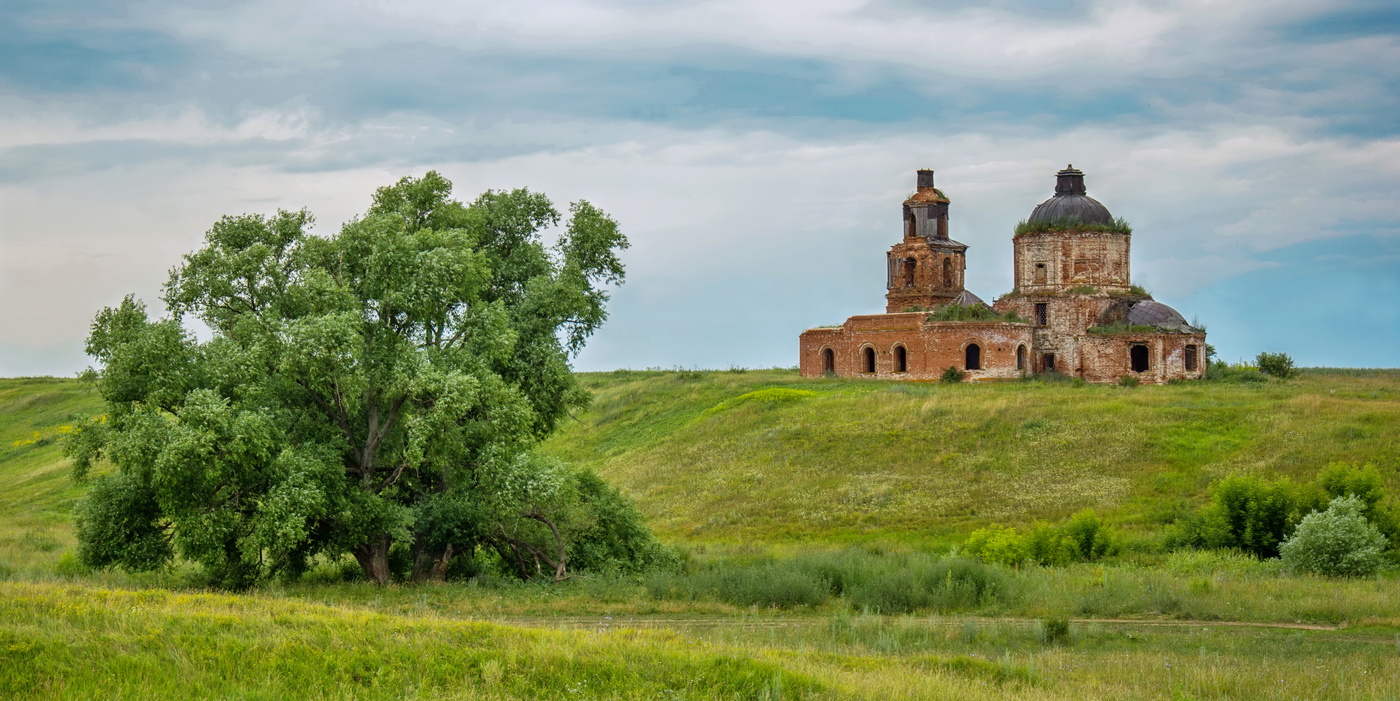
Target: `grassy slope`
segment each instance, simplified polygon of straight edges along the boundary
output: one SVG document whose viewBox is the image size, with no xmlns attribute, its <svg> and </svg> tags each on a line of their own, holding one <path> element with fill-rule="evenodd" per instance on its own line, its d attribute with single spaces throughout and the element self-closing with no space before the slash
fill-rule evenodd
<svg viewBox="0 0 1400 701">
<path fill-rule="evenodd" d="M 1078 622 L 1067 645 L 1044 645 L 1034 621 L 850 616 L 837 611 L 791 618 L 709 602 L 654 601 L 634 587 L 582 581 L 571 587 L 377 589 L 363 585 L 303 583 L 242 596 L 182 592 L 180 575 L 55 574 L 73 541 L 69 512 L 77 494 L 55 439 L 78 415 L 99 410 L 97 399 L 72 380 L 22 379 L 0 383 L 0 697 L 440 697 L 763 698 L 780 685 L 786 697 L 921 698 L 1393 698 L 1397 667 L 1393 578 L 1334 584 L 1295 578 L 1263 579 L 1214 574 L 1172 576 L 1138 568 L 1025 571 L 1029 602 L 997 615 L 1138 615 L 1148 609 L 1182 618 L 1350 621 L 1353 628 L 1335 631 L 1236 629 L 1201 623 L 1172 628 Z M 1328 460 L 1375 461 L 1394 468 L 1400 373 L 1315 375 L 1287 385 L 1115 388 L 1032 385 L 956 386 L 798 380 L 789 372 L 716 373 L 686 379 L 669 372 L 586 375 L 598 402 L 547 446 L 555 453 L 593 465 L 639 498 L 650 518 L 672 539 L 696 543 L 754 540 L 785 543 L 880 539 L 935 543 L 987 521 L 1023 522 L 1094 505 L 1122 524 L 1142 526 L 1199 495 L 1212 476 L 1231 470 L 1262 470 L 1305 478 Z M 593 619 L 580 630 L 550 631 L 466 620 L 483 617 L 569 628 Z M 658 630 L 638 632 L 624 617 Z M 760 392 L 774 387 L 812 393 Z"/>
<path fill-rule="evenodd" d="M 59 438 L 77 420 L 101 411 L 100 401 L 90 389 L 74 380 L 47 378 L 0 379 L 0 496 L 0 572 L 46 570 L 64 549 L 71 547 L 74 541 L 70 517 L 73 503 L 82 491 L 69 477 L 70 464 L 62 455 Z"/>
<path fill-rule="evenodd" d="M 584 382 L 596 393 L 593 408 L 552 438 L 545 448 L 563 457 L 590 466 L 637 498 L 653 525 L 669 539 L 696 542 L 895 540 L 930 543 L 954 538 L 981 524 L 1057 520 L 1088 506 L 1130 530 L 1150 531 L 1202 499 L 1209 482 L 1234 471 L 1308 479 L 1329 461 L 1375 462 L 1389 469 L 1395 489 L 1400 453 L 1400 371 L 1310 373 L 1296 381 L 1263 385 L 1192 384 L 1131 388 L 1032 383 L 965 385 L 800 379 L 790 370 L 704 373 L 624 372 L 585 375 Z"/>
</svg>

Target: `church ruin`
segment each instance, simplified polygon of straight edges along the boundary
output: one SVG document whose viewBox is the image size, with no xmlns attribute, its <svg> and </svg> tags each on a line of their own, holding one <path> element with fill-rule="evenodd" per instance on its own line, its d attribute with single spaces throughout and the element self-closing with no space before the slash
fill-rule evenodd
<svg viewBox="0 0 1400 701">
<path fill-rule="evenodd" d="M 1083 173 L 1071 166 L 1058 173 L 1054 196 L 1038 205 L 1014 233 L 1014 288 L 990 306 L 963 287 L 967 245 L 949 238 L 949 199 L 934 186 L 932 170 L 918 170 L 915 193 L 903 203 L 903 238 L 887 254 L 886 313 L 852 316 L 842 326 L 810 329 L 800 335 L 800 369 L 803 377 L 831 376 L 921 380 L 939 379 L 950 366 L 966 373 L 967 380 L 1007 379 L 1054 371 L 1096 383 L 1115 382 L 1127 376 L 1149 384 L 1205 375 L 1205 331 L 1190 326 L 1180 314 L 1131 284 L 1129 253 L 1132 229 L 1086 192 Z"/>
</svg>

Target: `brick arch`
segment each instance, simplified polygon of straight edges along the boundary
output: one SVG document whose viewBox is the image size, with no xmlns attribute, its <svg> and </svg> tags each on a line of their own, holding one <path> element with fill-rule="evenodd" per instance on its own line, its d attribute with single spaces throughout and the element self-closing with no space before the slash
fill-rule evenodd
<svg viewBox="0 0 1400 701">
<path fill-rule="evenodd" d="M 831 346 L 827 345 L 822 347 L 819 352 L 819 356 L 821 360 L 821 364 L 823 374 L 836 374 L 836 352 Z"/>
<path fill-rule="evenodd" d="M 988 347 L 985 341 L 979 338 L 974 337 L 966 340 L 961 347 L 963 353 L 964 367 L 965 370 L 981 370 L 986 368 L 986 352 Z"/>
<path fill-rule="evenodd" d="M 857 359 L 859 363 L 859 372 L 863 374 L 873 374 L 877 372 L 878 366 L 878 353 L 873 345 L 869 343 L 863 343 L 857 350 Z"/>
<path fill-rule="evenodd" d="M 897 373 L 908 373 L 908 346 L 902 341 L 895 343 L 890 350 L 893 362 L 892 367 L 893 371 Z"/>
</svg>

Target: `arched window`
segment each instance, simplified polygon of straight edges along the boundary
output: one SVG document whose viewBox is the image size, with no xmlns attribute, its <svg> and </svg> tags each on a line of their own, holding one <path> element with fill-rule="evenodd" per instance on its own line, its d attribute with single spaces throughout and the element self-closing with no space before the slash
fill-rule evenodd
<svg viewBox="0 0 1400 701">
<path fill-rule="evenodd" d="M 899 345 L 894 348 L 893 357 L 894 355 L 894 371 L 898 373 L 903 373 L 907 372 L 907 352 L 905 346 Z"/>
<path fill-rule="evenodd" d="M 1184 362 L 1186 371 L 1194 371 L 1197 369 L 1198 359 L 1197 352 L 1198 354 L 1197 346 L 1193 344 L 1185 346 Z"/>
<path fill-rule="evenodd" d="M 944 258 L 942 267 L 943 285 L 945 287 L 953 287 L 953 273 L 951 257 L 947 258 Z"/>
<path fill-rule="evenodd" d="M 1026 346 L 1023 344 L 1018 347 L 1016 355 L 1016 366 L 1018 370 L 1026 370 Z"/>
<path fill-rule="evenodd" d="M 980 348 L 976 343 L 968 345 L 966 349 L 965 366 L 966 370 L 981 370 Z"/>
<path fill-rule="evenodd" d="M 1146 345 L 1138 344 L 1130 346 L 1130 361 L 1132 371 L 1140 373 L 1149 370 L 1149 350 Z"/>
<path fill-rule="evenodd" d="M 823 350 L 822 354 L 823 358 L 823 373 L 827 375 L 835 375 L 835 358 L 834 351 L 829 348 Z"/>
<path fill-rule="evenodd" d="M 906 258 L 903 263 L 903 282 L 905 287 L 913 287 L 915 283 L 915 273 L 917 260 L 913 258 Z"/>
<path fill-rule="evenodd" d="M 866 347 L 863 351 L 863 372 L 868 373 L 873 373 L 876 371 L 875 362 L 875 353 L 874 349 L 870 347 Z"/>
</svg>

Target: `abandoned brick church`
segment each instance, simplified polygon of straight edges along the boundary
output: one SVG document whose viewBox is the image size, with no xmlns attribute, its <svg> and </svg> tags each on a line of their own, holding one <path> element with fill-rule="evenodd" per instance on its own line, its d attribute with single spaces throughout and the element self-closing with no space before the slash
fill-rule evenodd
<svg viewBox="0 0 1400 701">
<path fill-rule="evenodd" d="M 1034 373 L 1057 372 L 1100 384 L 1131 376 L 1146 384 L 1204 376 L 1206 335 L 1173 310 L 1131 284 L 1129 254 L 1131 229 L 1085 191 L 1084 174 L 1071 166 L 1058 173 L 1054 196 L 1037 206 L 1014 234 L 1014 288 L 989 306 L 963 287 L 967 245 L 949 238 L 949 199 L 934 186 L 932 170 L 917 171 L 917 191 L 903 203 L 903 239 L 887 253 L 886 313 L 852 316 L 842 326 L 810 329 L 800 334 L 800 371 L 805 378 L 828 375 L 890 379 L 939 379 L 950 366 L 965 372 L 968 380 L 1015 378 Z"/>
</svg>

